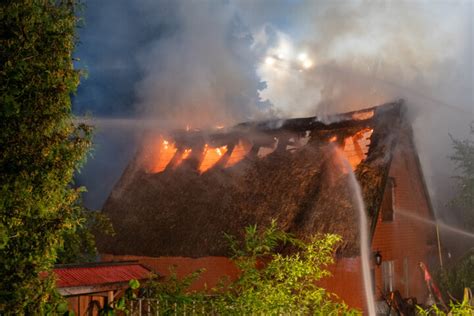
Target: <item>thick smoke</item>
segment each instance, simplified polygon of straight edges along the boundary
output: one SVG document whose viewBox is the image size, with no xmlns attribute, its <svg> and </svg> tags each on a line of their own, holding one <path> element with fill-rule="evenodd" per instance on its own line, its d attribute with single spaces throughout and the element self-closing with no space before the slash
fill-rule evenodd
<svg viewBox="0 0 474 316">
<path fill-rule="evenodd" d="M 270 109 L 260 100 L 258 92 L 263 87 L 254 70 L 258 59 L 251 47 L 253 40 L 251 34 L 232 4 L 225 2 L 181 1 L 166 4 L 171 13 L 171 17 L 161 18 L 160 22 L 172 26 L 169 32 L 154 39 L 149 43 L 140 48 L 137 57 L 143 77 L 136 85 L 137 109 L 140 114 L 173 121 L 179 126 L 207 127 L 217 124 L 231 124 L 263 115 Z M 151 20 L 164 4 L 151 1 L 140 1 L 143 15 Z"/>
<path fill-rule="evenodd" d="M 86 25 L 80 33 L 82 43 L 77 54 L 88 67 L 91 78 L 82 85 L 74 107 L 82 113 L 87 110 L 104 115 L 133 116 L 138 127 L 131 131 L 118 125 L 114 128 L 103 128 L 96 157 L 88 163 L 82 177 L 92 193 L 100 187 L 102 198 L 94 198 L 91 204 L 98 208 L 110 191 L 113 181 L 104 184 L 100 173 L 114 174 L 110 179 L 117 180 L 135 147 L 134 140 L 112 147 L 107 139 L 120 141 L 120 133 L 129 135 L 136 134 L 142 118 L 175 127 L 206 127 L 274 116 L 289 117 L 320 115 L 363 108 L 402 98 L 407 101 L 423 166 L 437 209 L 442 211 L 454 169 L 447 157 L 451 151 L 450 134 L 460 138 L 468 136 L 469 121 L 473 119 L 473 5 L 471 1 L 303 1 L 293 0 L 271 1 L 190 1 L 114 0 L 86 2 Z M 115 160 L 118 152 L 125 152 L 120 166 L 106 167 L 108 160 Z"/>
<path fill-rule="evenodd" d="M 271 25 L 265 26 L 262 31 L 265 35 L 260 37 L 268 48 L 268 55 L 283 56 L 273 65 L 261 65 L 259 72 L 269 87 L 261 94 L 271 100 L 274 106 L 286 115 L 295 115 L 294 103 L 311 113 L 337 112 L 364 107 L 402 97 L 409 99 L 430 96 L 431 100 L 438 99 L 462 108 L 472 95 L 465 93 L 470 89 L 471 57 L 468 53 L 471 40 L 469 31 L 472 26 L 469 13 L 470 5 L 466 2 L 435 3 L 419 2 L 378 2 L 366 1 L 324 2 L 308 1 L 299 4 L 293 28 L 298 30 L 287 32 Z M 306 53 L 314 65 L 302 71 L 298 64 L 299 53 Z M 459 101 L 460 96 L 469 98 Z"/>
<path fill-rule="evenodd" d="M 268 13 L 270 19 L 283 16 L 285 11 L 292 13 L 282 28 L 277 24 L 262 20 L 257 16 L 249 16 L 257 40 L 253 47 L 258 47 L 274 60 L 270 63 L 260 63 L 258 73 L 268 86 L 260 95 L 272 103 L 274 111 L 285 117 L 292 116 L 318 115 L 323 117 L 327 114 L 359 109 L 402 98 L 406 100 L 414 129 L 416 141 L 431 194 L 437 210 L 442 210 L 448 197 L 453 167 L 448 158 L 451 151 L 450 134 L 460 137 L 468 137 L 469 121 L 473 119 L 473 18 L 474 14 L 472 1 L 341 1 L 301 1 L 279 9 L 272 7 Z M 265 7 L 256 10 L 250 5 L 244 12 L 262 12 Z M 311 62 L 311 66 L 305 69 L 301 55 Z"/>
</svg>

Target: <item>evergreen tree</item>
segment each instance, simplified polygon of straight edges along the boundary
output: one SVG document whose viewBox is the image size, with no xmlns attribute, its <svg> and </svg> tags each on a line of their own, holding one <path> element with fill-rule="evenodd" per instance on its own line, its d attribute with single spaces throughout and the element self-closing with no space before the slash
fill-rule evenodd
<svg viewBox="0 0 474 316">
<path fill-rule="evenodd" d="M 78 19 L 75 15 L 77 4 L 74 0 L 3 0 L 0 5 L 0 200 L 0 313 L 11 314 L 46 314 L 55 309 L 58 296 L 55 292 L 50 272 L 57 256 L 57 251 L 62 245 L 64 233 L 73 230 L 79 224 L 77 215 L 78 199 L 82 190 L 72 186 L 73 175 L 83 161 L 90 144 L 91 127 L 74 122 L 71 109 L 71 95 L 78 87 L 80 72 L 74 68 L 72 54 L 76 40 L 75 31 Z"/>
<path fill-rule="evenodd" d="M 456 139 L 452 137 L 454 153 L 450 158 L 455 162 L 459 174 L 455 178 L 457 181 L 457 192 L 455 197 L 451 202 L 451 204 L 460 210 L 462 218 L 467 228 L 474 231 L 474 138 L 474 121 L 470 127 L 470 138 L 462 140 Z"/>
</svg>

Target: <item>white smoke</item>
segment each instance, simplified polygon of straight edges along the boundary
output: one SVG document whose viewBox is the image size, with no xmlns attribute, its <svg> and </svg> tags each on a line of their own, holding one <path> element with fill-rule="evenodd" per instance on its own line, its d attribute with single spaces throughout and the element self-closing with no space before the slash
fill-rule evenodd
<svg viewBox="0 0 474 316">
<path fill-rule="evenodd" d="M 471 4 L 465 1 L 434 2 L 420 1 L 379 1 L 302 1 L 293 10 L 294 24 L 288 32 L 275 25 L 264 25 L 256 32 L 264 34 L 255 38 L 261 42 L 260 46 L 268 46 L 266 53 L 270 56 L 277 56 L 281 53 L 283 58 L 270 65 L 262 62 L 257 72 L 269 87 L 261 93 L 262 98 L 268 99 L 279 112 L 286 116 L 310 115 L 358 109 L 405 97 L 409 102 L 430 103 L 434 100 L 457 107 L 465 111 L 472 100 L 471 88 L 472 80 L 472 56 L 467 54 L 472 44 L 472 33 Z M 302 52 L 314 63 L 309 69 L 304 69 L 297 59 Z"/>
<path fill-rule="evenodd" d="M 441 194 L 454 171 L 447 157 L 452 149 L 449 133 L 459 138 L 468 137 L 469 121 L 473 119 L 473 41 L 473 2 L 468 0 L 436 1 L 420 0 L 390 1 L 347 0 L 343 1 L 291 0 L 270 1 L 264 0 L 157 1 L 153 0 L 91 0 L 89 5 L 93 8 L 86 23 L 96 25 L 96 29 L 84 29 L 83 40 L 95 40 L 82 50 L 97 57 L 98 65 L 90 65 L 92 84 L 97 78 L 103 80 L 95 86 L 83 85 L 83 91 L 102 91 L 97 108 L 112 111 L 117 103 L 129 103 L 134 107 L 123 112 L 179 127 L 192 126 L 227 125 L 276 115 L 283 118 L 319 115 L 368 107 L 402 98 L 407 101 L 413 122 L 417 144 L 432 195 L 435 199 L 446 200 Z M 118 68 L 103 79 L 97 75 L 99 68 L 103 72 Z M 135 82 L 129 97 L 124 92 L 130 82 Z M 306 60 L 312 63 L 307 69 L 302 63 Z M 297 58 L 304 52 L 307 59 Z"/>
<path fill-rule="evenodd" d="M 168 34 L 161 34 L 147 46 L 141 48 L 138 60 L 145 76 L 136 86 L 139 110 L 149 116 L 172 120 L 182 127 L 189 125 L 196 127 L 218 124 L 229 124 L 251 119 L 269 110 L 261 101 L 258 94 L 260 82 L 254 71 L 255 64 L 258 60 L 251 49 L 252 41 L 251 35 L 236 13 L 236 9 L 230 3 L 195 1 L 181 1 L 171 5 L 173 30 Z M 143 0 L 143 15 L 153 14 L 164 5 Z"/>
</svg>

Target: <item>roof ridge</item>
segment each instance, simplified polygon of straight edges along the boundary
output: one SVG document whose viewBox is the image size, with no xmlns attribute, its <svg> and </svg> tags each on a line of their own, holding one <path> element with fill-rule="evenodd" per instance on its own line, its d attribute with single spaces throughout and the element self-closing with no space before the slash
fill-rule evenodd
<svg viewBox="0 0 474 316">
<path fill-rule="evenodd" d="M 133 265 L 138 264 L 136 265 L 141 265 L 138 260 L 129 260 L 125 261 L 117 261 L 95 262 L 82 263 L 62 264 L 56 264 L 53 269 L 74 268 L 90 268 L 95 267 L 116 266 L 120 266 Z"/>
</svg>

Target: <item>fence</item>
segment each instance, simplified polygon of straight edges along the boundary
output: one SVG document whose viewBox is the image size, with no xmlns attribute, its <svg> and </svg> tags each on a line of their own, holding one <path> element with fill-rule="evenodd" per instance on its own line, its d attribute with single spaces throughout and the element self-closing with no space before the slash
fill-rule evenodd
<svg viewBox="0 0 474 316">
<path fill-rule="evenodd" d="M 219 315 L 216 308 L 214 307 L 212 303 L 207 303 L 192 301 L 189 302 L 171 303 L 167 301 L 161 301 L 154 299 L 139 299 L 136 301 L 131 301 L 129 308 L 129 315 L 134 316 L 153 316 L 178 315 L 182 316 L 203 315 Z"/>
<path fill-rule="evenodd" d="M 215 304 L 212 300 L 194 301 L 191 300 L 187 302 L 172 303 L 165 301 L 161 301 L 154 299 L 143 298 L 135 301 L 131 301 L 128 307 L 127 315 L 136 316 L 184 316 L 207 315 L 215 316 L 228 315 L 256 315 L 256 312 L 250 312 L 243 307 L 230 304 Z M 289 311 L 283 308 L 275 308 L 269 314 L 281 316 L 286 315 L 311 315 L 315 314 L 314 311 L 304 310 L 293 310 Z M 265 315 L 266 313 L 261 312 L 257 315 Z"/>
</svg>

